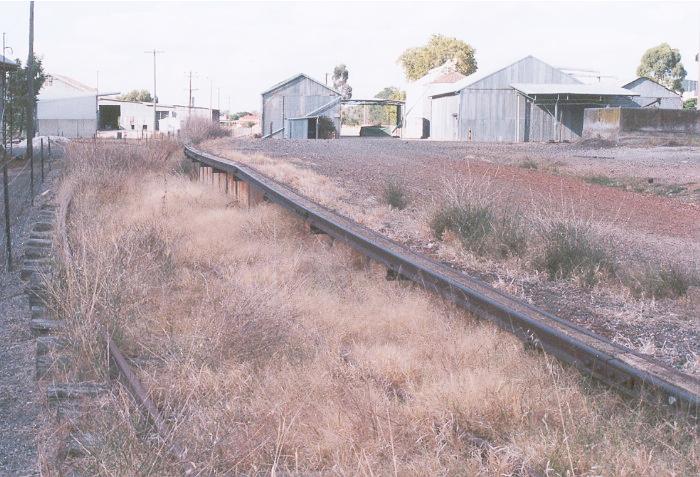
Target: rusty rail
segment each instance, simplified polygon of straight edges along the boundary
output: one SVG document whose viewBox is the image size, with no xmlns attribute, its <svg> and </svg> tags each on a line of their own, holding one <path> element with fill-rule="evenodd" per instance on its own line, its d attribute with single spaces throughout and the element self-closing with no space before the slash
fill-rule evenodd
<svg viewBox="0 0 700 477">
<path fill-rule="evenodd" d="M 488 320 L 515 335 L 526 343 L 537 347 L 586 374 L 606 383 L 627 396 L 666 404 L 696 413 L 700 403 L 700 380 L 637 352 L 613 342 L 571 322 L 558 317 L 492 287 L 484 282 L 415 252 L 302 196 L 286 186 L 277 182 L 249 167 L 205 152 L 188 145 L 184 149 L 185 155 L 200 165 L 200 177 L 213 182 L 218 175 L 219 187 L 227 193 L 232 191 L 244 202 L 249 204 L 262 200 L 279 204 L 302 218 L 311 226 L 329 235 L 383 265 L 394 274 L 407 278 L 453 302 L 479 318 Z"/>
</svg>

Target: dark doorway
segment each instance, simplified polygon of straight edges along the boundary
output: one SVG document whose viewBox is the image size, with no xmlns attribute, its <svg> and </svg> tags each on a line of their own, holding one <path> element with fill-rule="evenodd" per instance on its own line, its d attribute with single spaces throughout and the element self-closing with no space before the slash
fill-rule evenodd
<svg viewBox="0 0 700 477">
<path fill-rule="evenodd" d="M 309 118 L 307 127 L 308 127 L 307 135 L 307 139 L 317 139 L 318 131 L 317 127 L 318 125 L 318 118 Z"/>
<path fill-rule="evenodd" d="M 98 128 L 101 130 L 115 130 L 119 129 L 120 105 L 99 105 L 99 119 Z"/>
</svg>

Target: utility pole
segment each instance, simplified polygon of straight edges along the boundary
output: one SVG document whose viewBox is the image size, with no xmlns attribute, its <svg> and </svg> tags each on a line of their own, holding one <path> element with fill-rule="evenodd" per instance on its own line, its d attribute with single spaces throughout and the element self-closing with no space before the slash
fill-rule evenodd
<svg viewBox="0 0 700 477">
<path fill-rule="evenodd" d="M 27 67 L 27 103 L 26 134 L 27 138 L 26 145 L 26 154 L 30 162 L 30 197 L 33 206 L 34 186 L 33 151 L 34 123 L 34 54 L 33 50 L 34 34 L 34 1 L 30 1 L 29 32 L 29 49 Z"/>
<path fill-rule="evenodd" d="M 192 71 L 189 71 L 189 85 L 188 102 L 188 106 L 190 110 L 193 106 L 192 101 Z"/>
<path fill-rule="evenodd" d="M 156 55 L 164 52 L 162 51 L 154 49 L 145 51 L 145 53 L 152 54 L 153 56 L 153 98 L 154 118 L 153 133 L 155 136 L 155 132 L 158 131 L 158 124 L 157 103 L 156 80 Z"/>
<path fill-rule="evenodd" d="M 213 96 L 213 79 L 211 78 L 209 78 L 210 82 L 210 96 L 209 113 L 210 121 L 212 116 Z"/>
<path fill-rule="evenodd" d="M 5 263 L 6 271 L 11 271 L 12 265 L 12 252 L 11 243 L 9 191 L 7 162 L 8 162 L 6 137 L 7 137 L 6 95 L 7 84 L 5 67 L 0 72 L 2 75 L 2 94 L 0 111 L 2 111 L 2 118 L 0 118 L 2 123 L 3 155 L 2 159 L 3 169 L 3 194 L 4 208 L 5 230 Z M 3 58 L 7 49 L 6 44 L 6 35 L 3 31 L 2 49 Z"/>
</svg>

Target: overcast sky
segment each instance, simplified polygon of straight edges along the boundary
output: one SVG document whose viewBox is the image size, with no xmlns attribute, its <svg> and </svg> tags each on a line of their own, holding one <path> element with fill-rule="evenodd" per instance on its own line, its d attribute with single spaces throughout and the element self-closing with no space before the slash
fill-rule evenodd
<svg viewBox="0 0 700 477">
<path fill-rule="evenodd" d="M 195 71 L 196 105 L 209 106 L 210 78 L 214 79 L 213 102 L 216 108 L 219 87 L 221 109 L 247 110 L 260 108 L 260 91 L 301 71 L 323 81 L 336 63 L 347 63 L 355 98 L 371 97 L 386 85 L 404 85 L 403 73 L 396 60 L 404 49 L 425 43 L 433 32 L 456 37 L 473 45 L 480 70 L 495 70 L 530 53 L 554 66 L 593 69 L 622 78 L 633 77 L 643 51 L 664 41 L 680 50 L 689 79 L 698 79 L 698 64 L 693 60 L 700 44 L 700 2 L 473 2 L 336 2 L 248 2 L 35 2 L 35 52 L 43 57 L 46 72 L 65 75 L 94 87 L 98 70 L 100 92 L 124 92 L 136 88 L 152 89 L 152 57 L 143 51 L 154 48 L 165 51 L 158 56 L 158 95 L 162 103 L 187 104 L 187 71 Z M 7 33 L 7 43 L 24 63 L 27 56 L 28 2 L 0 2 L 0 30 Z"/>
</svg>

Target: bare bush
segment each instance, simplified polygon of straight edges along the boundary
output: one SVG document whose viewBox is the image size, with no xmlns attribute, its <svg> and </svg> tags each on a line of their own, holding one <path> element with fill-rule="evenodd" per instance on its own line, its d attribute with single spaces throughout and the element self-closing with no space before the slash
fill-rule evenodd
<svg viewBox="0 0 700 477">
<path fill-rule="evenodd" d="M 180 140 L 186 144 L 198 144 L 204 140 L 230 136 L 230 130 L 224 128 L 219 124 L 204 118 L 189 117 L 180 132 Z"/>
<path fill-rule="evenodd" d="M 395 181 L 387 181 L 384 187 L 383 196 L 384 202 L 393 208 L 400 210 L 405 209 L 408 204 L 408 197 L 404 187 L 399 183 Z"/>
</svg>

